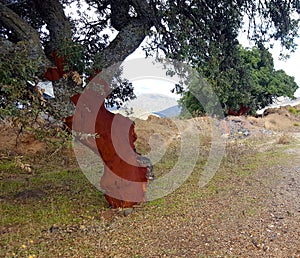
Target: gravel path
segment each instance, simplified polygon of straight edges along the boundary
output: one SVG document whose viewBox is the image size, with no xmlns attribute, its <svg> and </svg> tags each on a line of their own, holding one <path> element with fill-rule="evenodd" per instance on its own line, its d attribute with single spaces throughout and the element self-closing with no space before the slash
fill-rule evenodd
<svg viewBox="0 0 300 258">
<path fill-rule="evenodd" d="M 216 257 L 236 255 L 240 257 L 300 257 L 300 144 L 284 151 L 289 154 L 288 165 L 279 165 L 265 170 L 261 170 L 256 176 L 257 182 L 252 184 L 250 188 L 243 188 L 255 200 L 257 200 L 256 205 L 257 210 L 254 215 L 240 220 L 233 214 L 232 220 L 233 224 L 227 224 L 227 228 L 231 227 L 231 234 L 232 238 L 238 237 L 237 245 L 233 245 L 227 250 L 221 251 L 222 255 Z M 294 133 L 293 136 L 300 141 L 300 133 Z M 237 207 L 242 207 L 242 204 L 238 202 Z M 237 226 L 240 222 L 242 224 Z"/>
<path fill-rule="evenodd" d="M 272 190 L 273 196 L 269 200 L 268 207 L 269 205 L 269 213 L 272 219 L 271 230 L 270 228 L 269 234 L 271 237 L 273 249 L 277 252 L 277 257 L 300 257 L 300 145 L 298 144 L 295 148 L 286 150 L 294 157 L 290 160 L 291 168 L 282 168 L 280 171 L 280 179 L 277 185 Z M 300 134 L 294 134 L 294 137 L 299 138 Z M 277 236 L 274 236 L 275 232 Z"/>
<path fill-rule="evenodd" d="M 145 207 L 126 218 L 119 218 L 109 225 L 109 233 L 101 233 L 101 240 L 100 257 L 217 257 L 261 257 L 288 258 L 300 257 L 300 155 L 300 144 L 285 151 L 290 159 L 287 165 L 264 166 L 255 174 L 248 176 L 225 181 L 217 187 L 219 192 L 204 201 L 197 199 L 188 203 L 185 199 L 183 207 L 178 207 L 166 213 L 166 206 L 172 205 L 172 200 L 168 205 L 168 200 L 161 209 L 160 206 Z M 182 194 L 192 194 L 183 189 Z M 135 245 L 133 249 L 127 249 L 131 245 Z M 182 192 L 178 191 L 177 196 Z M 151 217 L 151 222 L 147 221 Z"/>
</svg>

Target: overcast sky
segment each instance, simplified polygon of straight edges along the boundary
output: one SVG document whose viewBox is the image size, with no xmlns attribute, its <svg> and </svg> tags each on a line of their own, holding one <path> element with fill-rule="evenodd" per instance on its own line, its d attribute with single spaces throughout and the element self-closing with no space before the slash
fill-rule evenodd
<svg viewBox="0 0 300 258">
<path fill-rule="evenodd" d="M 158 93 L 168 95 L 175 98 L 179 99 L 179 96 L 170 92 L 174 87 L 174 83 L 167 80 L 163 79 L 158 80 L 153 78 L 151 79 L 147 78 L 143 79 L 144 78 L 139 78 L 132 81 L 135 88 L 135 92 L 138 96 L 143 93 Z M 275 69 L 281 69 L 285 71 L 289 75 L 295 77 L 296 83 L 300 86 L 300 38 L 296 41 L 299 46 L 297 51 L 291 55 L 291 57 L 286 61 L 280 61 L 279 58 L 280 48 L 279 44 L 275 44 L 276 47 L 271 51 L 274 59 Z M 126 60 L 129 60 L 137 58 L 143 58 L 145 55 L 142 49 L 138 48 L 133 54 L 129 56 Z M 249 46 L 249 43 L 246 37 L 246 33 L 242 33 L 239 38 L 240 43 L 245 46 Z M 72 5 L 67 8 L 67 13 L 72 13 L 71 16 L 76 16 L 76 7 Z M 300 97 L 300 87 L 295 94 L 296 97 Z M 300 29 L 298 34 L 300 36 Z"/>
<path fill-rule="evenodd" d="M 295 53 L 292 53 L 291 58 L 286 61 L 279 61 L 278 58 L 278 53 L 277 51 L 273 51 L 272 53 L 274 58 L 275 69 L 281 69 L 285 71 L 288 75 L 295 77 L 295 80 L 299 87 L 300 87 L 300 41 L 298 40 L 299 47 Z M 295 94 L 296 97 L 300 97 L 300 89 L 298 89 Z"/>
<path fill-rule="evenodd" d="M 296 83 L 300 86 L 300 39 L 296 40 L 299 46 L 296 52 L 292 53 L 290 58 L 285 61 L 279 60 L 279 56 L 281 48 L 279 44 L 274 44 L 274 48 L 269 51 L 273 54 L 275 69 L 277 70 L 281 69 L 285 71 L 289 75 L 295 77 Z M 156 79 L 152 79 L 146 78 L 144 79 L 140 78 L 137 80 L 133 80 L 133 85 L 135 89 L 135 93 L 138 95 L 145 93 L 158 93 L 167 95 L 178 99 L 179 96 L 170 92 L 173 87 L 174 89 L 174 83 L 163 79 L 160 80 Z M 144 54 L 143 50 L 139 47 L 133 54 L 129 56 L 126 60 L 131 60 L 137 58 L 143 58 Z M 245 35 L 241 35 L 239 38 L 240 43 L 245 46 L 250 46 L 248 41 Z M 300 97 L 300 88 L 295 92 L 295 97 Z M 299 33 L 300 36 L 300 30 Z"/>
</svg>

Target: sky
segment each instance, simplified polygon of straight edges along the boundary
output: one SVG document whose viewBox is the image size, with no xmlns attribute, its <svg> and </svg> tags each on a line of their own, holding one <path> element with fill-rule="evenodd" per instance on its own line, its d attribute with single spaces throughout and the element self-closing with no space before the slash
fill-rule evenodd
<svg viewBox="0 0 300 258">
<path fill-rule="evenodd" d="M 277 70 L 281 69 L 285 71 L 288 75 L 295 77 L 295 80 L 299 87 L 300 87 L 300 44 L 300 40 L 298 40 L 299 47 L 295 53 L 292 53 L 291 57 L 286 61 L 282 61 L 278 60 L 278 56 L 279 54 L 278 49 L 276 49 L 273 51 L 272 52 L 274 60 L 275 69 Z M 295 97 L 300 97 L 300 88 L 299 88 L 295 93 Z"/>
<path fill-rule="evenodd" d="M 136 79 L 131 80 L 135 89 L 135 93 L 137 96 L 144 93 L 157 93 L 167 95 L 173 98 L 179 99 L 180 96 L 170 92 L 174 87 L 174 82 L 169 81 L 163 78 L 161 79 L 148 78 L 144 79 L 140 78 Z M 281 48 L 279 44 L 274 44 L 274 48 L 270 50 L 273 56 L 274 62 L 274 66 L 276 70 L 282 69 L 289 75 L 294 77 L 296 82 L 300 86 L 300 39 L 295 40 L 299 46 L 296 52 L 292 53 L 290 58 L 284 61 L 279 59 L 280 50 Z M 144 53 L 142 49 L 138 48 L 134 53 L 129 56 L 126 60 L 133 60 L 137 58 L 144 58 Z M 247 47 L 252 46 L 247 39 L 246 35 L 240 35 L 239 40 L 243 46 Z M 300 97 L 300 87 L 295 93 L 295 97 Z M 300 29 L 299 34 L 300 36 Z"/>
<path fill-rule="evenodd" d="M 157 93 L 167 95 L 173 98 L 179 99 L 180 96 L 170 92 L 174 87 L 174 82 L 162 77 L 160 79 L 152 77 L 153 78 L 130 78 L 133 85 L 135 89 L 135 94 L 138 95 L 145 93 Z M 290 58 L 285 61 L 279 60 L 280 48 L 279 44 L 274 44 L 275 46 L 270 52 L 272 53 L 274 60 L 274 65 L 276 70 L 282 69 L 289 75 L 294 77 L 296 82 L 300 86 L 300 39 L 296 40 L 299 46 L 296 52 L 292 53 Z M 145 56 L 144 52 L 140 46 L 134 53 L 127 57 L 126 61 L 131 60 L 138 58 L 142 58 Z M 238 39 L 241 44 L 246 47 L 251 46 L 247 39 L 247 35 L 241 33 Z M 72 16 L 76 15 L 75 8 L 71 6 L 68 8 L 68 12 L 72 13 Z M 300 97 L 300 87 L 295 93 L 295 97 Z M 300 29 L 298 34 L 300 37 Z M 143 67 L 138 67 L 141 69 Z"/>
<path fill-rule="evenodd" d="M 132 83 L 134 87 L 134 91 L 137 96 L 144 94 L 160 94 L 169 96 L 178 100 L 180 99 L 180 95 L 171 92 L 175 85 L 180 80 L 177 76 L 171 77 L 166 75 L 166 71 L 161 63 L 155 62 L 155 58 L 150 58 L 144 59 L 145 55 L 143 49 L 139 48 L 131 55 L 127 57 L 123 64 L 123 72 L 122 76 L 127 79 Z"/>
</svg>

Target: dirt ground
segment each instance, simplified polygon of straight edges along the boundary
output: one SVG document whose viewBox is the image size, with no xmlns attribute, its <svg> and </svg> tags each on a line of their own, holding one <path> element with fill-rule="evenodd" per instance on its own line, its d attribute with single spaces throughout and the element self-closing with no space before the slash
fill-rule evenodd
<svg viewBox="0 0 300 258">
<path fill-rule="evenodd" d="M 30 237 L 36 245 L 33 249 L 34 256 L 27 252 L 15 253 L 14 240 L 9 235 L 13 227 L 2 225 L 0 229 L 6 239 L 3 245 L 4 257 L 158 257 L 287 257 L 292 258 L 300 256 L 300 118 L 286 108 L 271 112 L 263 118 L 239 117 L 239 125 L 251 132 L 248 138 L 228 138 L 227 152 L 220 170 L 209 184 L 200 190 L 197 184 L 198 175 L 196 170 L 183 186 L 168 196 L 139 206 L 129 211 L 111 210 L 106 207 L 101 208 L 96 218 L 88 216 L 78 224 L 54 224 L 47 230 L 38 228 Z M 179 121 L 177 125 L 171 120 L 152 117 L 147 120 L 135 120 L 138 139 L 136 146 L 141 153 L 146 153 L 150 150 L 149 139 L 167 139 L 164 144 L 169 145 L 181 138 L 178 126 L 193 122 L 202 133 L 203 146 L 210 142 L 208 118 L 198 118 L 188 121 Z M 1 124 L 0 129 L 0 158 L 4 159 L 10 156 L 36 155 L 46 150 L 47 145 L 28 132 L 18 135 L 18 129 Z M 45 195 L 44 191 L 32 194 L 40 198 L 39 194 Z M 68 168 L 68 163 L 60 164 L 61 168 Z M 5 205 L 5 193 L 0 200 Z M 166 167 L 158 167 L 162 174 Z M 70 154 L 68 159 L 74 159 L 74 155 Z M 201 161 L 195 166 L 204 166 Z M 209 149 L 202 156 L 208 155 Z M 57 151 L 52 149 L 51 155 Z M 5 180 L 6 172 L 2 176 Z M 232 117 L 228 120 L 238 119 Z"/>
<path fill-rule="evenodd" d="M 0 123 L 0 143 L 1 141 L 0 150 L 2 151 L 6 151 L 11 152 L 17 154 L 36 153 L 43 150 L 45 148 L 45 144 L 42 142 L 36 139 L 36 137 L 32 134 L 28 132 L 22 132 L 17 128 L 12 126 L 8 126 L 7 124 Z"/>
</svg>

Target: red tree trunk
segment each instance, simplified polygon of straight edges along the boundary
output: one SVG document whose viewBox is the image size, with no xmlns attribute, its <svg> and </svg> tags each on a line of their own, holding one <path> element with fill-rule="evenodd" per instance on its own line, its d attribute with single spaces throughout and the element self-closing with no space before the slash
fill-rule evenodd
<svg viewBox="0 0 300 258">
<path fill-rule="evenodd" d="M 76 105 L 75 115 L 66 119 L 66 124 L 77 133 L 97 135 L 94 137 L 77 137 L 80 142 L 92 149 L 95 153 L 100 155 L 104 163 L 104 173 L 99 184 L 105 193 L 105 197 L 109 203 L 114 208 L 123 207 L 131 207 L 136 204 L 143 202 L 145 199 L 145 192 L 147 184 L 147 167 L 140 165 L 137 159 L 138 155 L 135 150 L 134 143 L 136 139 L 136 135 L 134 131 L 134 124 L 130 119 L 118 114 L 114 114 L 108 111 L 104 105 L 104 95 L 91 89 L 86 89 L 83 94 L 74 95 L 71 99 Z"/>
</svg>

